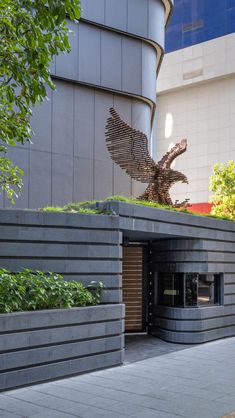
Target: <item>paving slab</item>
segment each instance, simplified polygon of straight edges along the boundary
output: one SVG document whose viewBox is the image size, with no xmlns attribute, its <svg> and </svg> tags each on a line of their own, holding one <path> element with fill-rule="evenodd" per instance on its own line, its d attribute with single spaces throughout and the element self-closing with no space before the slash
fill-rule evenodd
<svg viewBox="0 0 235 418">
<path fill-rule="evenodd" d="M 166 354 L 186 349 L 192 346 L 187 344 L 180 344 L 170 343 L 149 335 L 138 334 L 134 335 L 128 333 L 125 338 L 126 349 L 125 354 L 125 364 L 132 363 L 138 361 L 144 360 L 148 358 L 152 358 Z"/>
<path fill-rule="evenodd" d="M 0 398 L 0 418 L 7 418 L 140 418 L 210 418 L 233 417 L 235 408 L 235 338 L 230 338 L 198 346 L 178 348 L 174 351 L 173 344 L 165 350 L 164 354 L 159 353 L 158 347 L 154 348 L 153 341 L 145 340 L 141 345 L 144 352 L 145 343 L 151 344 L 151 351 L 147 346 L 147 352 L 138 354 L 136 349 L 133 356 L 122 366 L 95 372 L 88 374 L 1 393 Z M 139 359 L 135 363 L 132 358 Z M 159 340 L 155 339 L 156 346 Z M 148 357 L 143 360 L 143 355 Z M 156 354 L 152 356 L 154 349 Z M 161 345 L 163 351 L 164 345 Z"/>
</svg>

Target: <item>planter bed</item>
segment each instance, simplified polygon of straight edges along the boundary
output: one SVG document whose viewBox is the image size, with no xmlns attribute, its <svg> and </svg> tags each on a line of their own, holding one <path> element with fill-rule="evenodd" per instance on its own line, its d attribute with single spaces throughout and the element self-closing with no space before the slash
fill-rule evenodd
<svg viewBox="0 0 235 418">
<path fill-rule="evenodd" d="M 80 308 L 48 310 L 28 312 L 20 312 L 0 315 L 0 391 L 12 388 L 64 377 L 120 364 L 123 360 L 123 337 L 124 305 L 117 304 L 115 305 L 103 305 Z"/>
</svg>

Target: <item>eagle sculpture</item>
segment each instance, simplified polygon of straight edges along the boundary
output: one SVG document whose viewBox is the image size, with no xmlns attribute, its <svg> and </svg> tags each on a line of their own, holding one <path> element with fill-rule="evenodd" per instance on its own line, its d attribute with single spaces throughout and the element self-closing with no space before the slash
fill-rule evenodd
<svg viewBox="0 0 235 418">
<path fill-rule="evenodd" d="M 187 148 L 187 140 L 183 139 L 164 155 L 162 159 L 157 164 L 151 157 L 148 150 L 148 140 L 145 134 L 140 131 L 131 128 L 128 124 L 123 121 L 114 108 L 110 108 L 110 116 L 107 120 L 106 131 L 105 135 L 107 148 L 113 161 L 121 167 L 132 179 L 149 184 L 145 192 L 139 199 L 147 200 L 178 207 L 187 204 L 187 200 L 181 203 L 177 201 L 173 205 L 169 191 L 173 184 L 177 182 L 188 183 L 187 177 L 183 173 L 171 169 L 171 165 L 175 159 L 177 157 L 185 152 Z"/>
</svg>

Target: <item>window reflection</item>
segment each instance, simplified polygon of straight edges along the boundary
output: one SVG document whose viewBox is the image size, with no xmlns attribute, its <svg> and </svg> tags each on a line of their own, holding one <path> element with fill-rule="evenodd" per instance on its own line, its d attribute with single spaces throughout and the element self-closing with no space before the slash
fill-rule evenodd
<svg viewBox="0 0 235 418">
<path fill-rule="evenodd" d="M 162 302 L 161 304 L 165 306 L 183 306 L 183 275 L 181 274 L 165 274 L 161 276 L 159 283 L 159 298 Z"/>
<path fill-rule="evenodd" d="M 198 275 L 193 273 L 191 274 L 186 274 L 185 281 L 185 305 L 188 306 L 194 306 L 198 304 L 198 293 L 197 295 L 198 289 Z"/>
<path fill-rule="evenodd" d="M 203 306 L 219 304 L 221 303 L 221 275 L 217 274 L 179 273 L 160 273 L 158 276 L 158 286 L 157 293 L 158 293 L 156 302 L 160 305 L 172 307 L 184 307 Z"/>
</svg>

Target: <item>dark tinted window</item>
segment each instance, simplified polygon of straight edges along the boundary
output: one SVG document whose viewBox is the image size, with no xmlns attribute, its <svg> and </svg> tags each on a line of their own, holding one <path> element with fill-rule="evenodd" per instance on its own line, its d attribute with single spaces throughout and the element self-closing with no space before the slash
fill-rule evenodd
<svg viewBox="0 0 235 418">
<path fill-rule="evenodd" d="M 220 294 L 219 290 L 220 288 L 219 277 L 218 275 L 210 274 L 205 274 L 203 275 L 199 274 L 198 281 L 198 305 L 205 305 L 218 304 L 219 302 L 219 298 Z"/>
<path fill-rule="evenodd" d="M 165 306 L 174 307 L 184 307 L 203 306 L 219 304 L 221 303 L 221 275 L 217 274 L 179 273 L 158 273 L 157 297 L 155 303 Z"/>
<path fill-rule="evenodd" d="M 198 293 L 197 295 L 198 289 L 198 275 L 194 273 L 190 273 L 185 275 L 185 305 L 188 306 L 193 306 L 197 305 L 198 297 Z"/>
<path fill-rule="evenodd" d="M 165 306 L 172 306 L 170 307 L 179 306 L 183 306 L 183 274 L 166 274 L 168 273 L 159 275 L 158 288 L 158 303 Z"/>
</svg>

